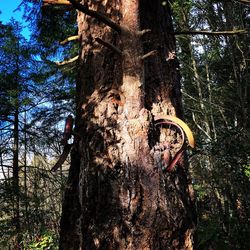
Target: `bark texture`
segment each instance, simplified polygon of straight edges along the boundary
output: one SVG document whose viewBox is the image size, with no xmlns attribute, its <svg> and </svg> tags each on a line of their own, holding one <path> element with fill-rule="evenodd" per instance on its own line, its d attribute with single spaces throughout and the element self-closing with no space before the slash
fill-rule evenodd
<svg viewBox="0 0 250 250">
<path fill-rule="evenodd" d="M 179 140 L 174 129 L 156 129 L 153 120 L 155 115 L 171 114 L 181 116 L 181 99 L 178 63 L 175 57 L 175 43 L 172 31 L 171 13 L 168 6 L 162 6 L 161 1 L 131 0 L 115 0 L 95 1 L 82 1 L 92 9 L 105 14 L 122 26 L 122 32 L 119 34 L 97 20 L 78 12 L 78 24 L 81 50 L 80 54 L 79 75 L 77 87 L 77 103 L 76 132 L 82 136 L 74 142 L 72 160 L 68 184 L 66 188 L 61 227 L 60 249 L 84 249 L 88 250 L 101 249 L 148 249 L 152 250 L 167 249 L 193 249 L 193 234 L 195 222 L 195 213 L 192 189 L 188 179 L 187 169 L 185 165 L 179 166 L 171 173 L 163 173 L 161 160 L 162 154 L 155 149 L 156 142 L 167 141 L 173 145 L 172 154 L 178 146 Z M 116 46 L 122 54 L 97 42 L 99 39 Z M 151 56 L 142 56 L 148 53 Z M 140 32 L 147 29 L 151 31 Z"/>
</svg>

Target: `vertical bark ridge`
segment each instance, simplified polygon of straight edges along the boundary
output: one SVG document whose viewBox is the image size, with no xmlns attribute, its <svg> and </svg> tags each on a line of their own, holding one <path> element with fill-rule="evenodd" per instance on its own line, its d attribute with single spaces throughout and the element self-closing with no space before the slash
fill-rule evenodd
<svg viewBox="0 0 250 250">
<path fill-rule="evenodd" d="M 133 118 L 138 117 L 139 113 L 143 106 L 143 93 L 144 89 L 142 60 L 140 59 L 143 54 L 142 47 L 138 36 L 136 35 L 139 30 L 140 26 L 139 19 L 139 0 L 124 0 L 122 3 L 122 17 L 121 24 L 124 29 L 121 36 L 123 56 L 123 79 L 121 87 L 122 92 L 125 97 L 124 110 L 125 115 L 129 118 Z"/>
<path fill-rule="evenodd" d="M 145 74 L 145 87 L 146 101 L 145 106 L 154 113 L 161 113 L 181 116 L 181 107 L 180 79 L 178 69 L 179 65 L 175 53 L 175 37 L 171 34 L 173 31 L 171 16 L 171 11 L 168 5 L 163 6 L 159 0 L 153 2 L 148 0 L 141 0 L 140 5 L 141 29 L 148 29 L 152 30 L 143 37 L 143 48 L 145 53 L 156 49 L 158 52 L 157 56 L 150 57 L 144 62 Z"/>
</svg>

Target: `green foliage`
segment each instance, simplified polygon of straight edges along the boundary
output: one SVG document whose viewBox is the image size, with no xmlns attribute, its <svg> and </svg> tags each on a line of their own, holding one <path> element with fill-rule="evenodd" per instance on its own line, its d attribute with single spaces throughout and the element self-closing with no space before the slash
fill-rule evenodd
<svg viewBox="0 0 250 250">
<path fill-rule="evenodd" d="M 210 242 L 217 242 L 216 244 L 218 243 L 219 239 L 220 228 L 216 219 L 217 218 L 211 218 L 213 219 L 208 219 L 204 222 L 203 220 L 203 224 L 198 224 L 197 232 L 199 237 L 198 242 L 198 249 L 200 250 L 207 249 L 208 245 L 212 243 Z M 223 247 L 223 245 L 221 241 L 220 244 L 221 249 L 226 249 L 227 245 L 225 243 Z"/>
<path fill-rule="evenodd" d="M 185 27 L 185 21 L 188 26 L 187 20 L 188 22 L 188 16 L 194 4 L 192 0 L 187 0 L 185 1 L 180 0 L 176 1 L 171 1 L 171 3 L 170 4 L 173 12 L 173 16 L 175 21 L 174 23 L 176 31 L 177 30 L 183 29 L 184 26 Z"/>
<path fill-rule="evenodd" d="M 25 241 L 22 242 L 23 248 L 25 250 L 32 250 L 30 249 L 39 250 L 44 250 L 48 249 L 55 250 L 59 249 L 57 240 L 55 240 L 55 236 L 50 232 L 45 232 L 40 235 L 41 236 L 37 236 L 32 240 L 27 242 Z"/>
<path fill-rule="evenodd" d="M 250 181 L 249 176 L 250 171 L 249 164 L 250 149 L 249 145 L 250 135 L 249 129 L 250 125 L 249 114 L 250 101 L 248 93 L 250 80 L 249 49 L 246 44 L 249 39 L 249 33 L 242 36 L 221 37 L 209 36 L 178 36 L 177 40 L 180 52 L 178 56 L 182 65 L 181 69 L 183 88 L 185 117 L 193 130 L 198 144 L 191 161 L 191 170 L 197 197 L 199 249 L 249 249 L 250 245 L 247 234 L 250 230 L 249 215 L 250 211 L 249 194 Z M 249 10 L 244 6 L 232 1 L 222 2 L 200 1 L 174 1 L 173 10 L 176 30 L 228 30 L 249 28 Z"/>
<path fill-rule="evenodd" d="M 2 173 L 0 183 L 0 249 L 16 249 L 18 234 L 22 239 L 26 249 L 57 249 L 58 239 L 58 227 L 61 210 L 62 191 L 66 180 L 67 170 L 57 175 L 50 174 L 50 170 L 61 153 L 60 141 L 62 122 L 68 113 L 73 113 L 74 108 L 73 91 L 74 87 L 73 74 L 69 74 L 62 71 L 52 62 L 45 59 L 41 45 L 32 40 L 29 42 L 21 36 L 21 28 L 18 23 L 13 22 L 0 29 L 0 56 L 1 60 L 0 71 L 0 135 L 1 139 L 0 150 L 0 161 Z M 14 122 L 18 122 L 18 141 L 18 171 L 19 191 L 14 189 L 12 174 L 13 170 L 13 132 Z M 18 230 L 13 222 L 14 214 L 18 209 L 14 207 L 19 202 L 20 228 Z"/>
<path fill-rule="evenodd" d="M 247 165 L 243 165 L 244 173 L 249 179 L 250 181 L 250 164 L 245 164 Z"/>
<path fill-rule="evenodd" d="M 197 196 L 201 199 L 202 199 L 207 195 L 207 191 L 205 187 L 203 185 L 199 184 L 193 184 L 194 189 L 196 192 Z"/>
</svg>

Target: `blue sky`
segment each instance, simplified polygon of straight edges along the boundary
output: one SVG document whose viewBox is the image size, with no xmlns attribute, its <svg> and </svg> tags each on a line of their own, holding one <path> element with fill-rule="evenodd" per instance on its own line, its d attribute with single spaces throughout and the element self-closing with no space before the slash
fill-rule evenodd
<svg viewBox="0 0 250 250">
<path fill-rule="evenodd" d="M 0 0 L 0 10 L 1 12 L 0 17 L 0 21 L 4 24 L 8 23 L 12 17 L 23 24 L 25 27 L 25 24 L 22 19 L 22 14 L 23 16 L 22 9 L 21 11 L 17 10 L 14 12 L 15 9 L 19 6 L 22 1 L 23 0 Z M 29 32 L 27 26 L 26 28 L 24 27 L 23 31 L 22 33 L 27 39 L 29 36 Z"/>
</svg>

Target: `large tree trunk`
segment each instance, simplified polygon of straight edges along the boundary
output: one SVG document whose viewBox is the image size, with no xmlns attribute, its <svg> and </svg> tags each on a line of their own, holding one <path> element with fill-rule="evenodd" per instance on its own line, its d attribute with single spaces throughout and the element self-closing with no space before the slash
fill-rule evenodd
<svg viewBox="0 0 250 250">
<path fill-rule="evenodd" d="M 76 132 L 81 135 L 81 139 L 76 137 L 72 151 L 72 162 L 64 200 L 61 227 L 60 248 L 65 250 L 76 249 L 153 249 L 193 249 L 193 236 L 195 221 L 195 213 L 193 197 L 191 186 L 187 177 L 187 168 L 183 162 L 171 173 L 163 173 L 159 153 L 154 147 L 160 137 L 153 125 L 154 116 L 165 114 L 181 116 L 181 98 L 179 77 L 177 70 L 178 64 L 174 55 L 175 43 L 172 31 L 170 8 L 161 4 L 162 1 L 116 0 L 107 0 L 100 3 L 88 0 L 90 8 L 106 14 L 114 21 L 122 26 L 122 32 L 118 34 L 97 20 L 82 13 L 78 13 L 78 26 L 81 45 L 79 69 L 79 77 L 77 85 L 77 103 Z M 97 43 L 96 37 L 114 45 L 122 52 L 122 55 L 109 48 Z M 153 50 L 157 50 L 148 57 L 142 56 Z M 142 35 L 139 31 L 151 29 Z M 175 136 L 173 132 L 168 137 Z"/>
</svg>

